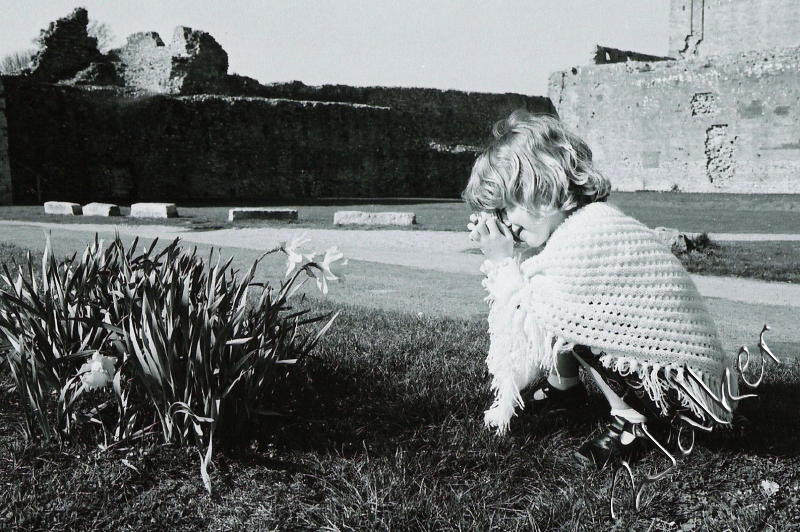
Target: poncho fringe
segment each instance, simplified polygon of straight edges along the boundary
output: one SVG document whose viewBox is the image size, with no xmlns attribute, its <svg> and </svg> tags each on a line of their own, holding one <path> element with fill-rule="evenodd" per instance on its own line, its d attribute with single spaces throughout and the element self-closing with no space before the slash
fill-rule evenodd
<svg viewBox="0 0 800 532">
<path fill-rule="evenodd" d="M 735 405 L 729 396 L 738 394 L 737 380 L 731 375 L 732 360 L 725 356 L 718 339 L 716 330 L 690 277 L 665 245 L 657 240 L 650 229 L 605 203 L 584 206 L 555 230 L 542 253 L 523 262 L 518 256 L 496 264 L 486 260 L 480 270 L 487 276 L 482 282 L 488 293 L 490 346 L 486 361 L 495 398 L 483 417 L 486 425 L 504 434 L 517 407 L 524 408 L 521 390 L 555 366 L 558 353 L 582 344 L 602 352 L 600 363 L 622 375 L 636 374 L 653 403 L 668 416 L 667 392 L 674 391 L 681 405 L 691 411 L 696 418 L 710 425 L 730 422 Z"/>
</svg>

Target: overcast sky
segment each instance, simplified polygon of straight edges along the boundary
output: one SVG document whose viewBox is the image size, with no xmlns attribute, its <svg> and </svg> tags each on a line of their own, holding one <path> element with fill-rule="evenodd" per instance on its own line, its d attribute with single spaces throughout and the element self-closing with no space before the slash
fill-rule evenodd
<svg viewBox="0 0 800 532">
<path fill-rule="evenodd" d="M 357 85 L 415 86 L 490 92 L 515 92 L 533 95 L 546 95 L 549 72 L 589 63 L 594 43 L 664 56 L 668 52 L 668 0 L 509 0 L 505 1 L 453 0 L 159 0 L 0 0 L 0 55 L 29 46 L 41 27 L 81 5 L 88 9 L 90 17 L 108 23 L 121 45 L 128 34 L 139 31 L 157 31 L 167 43 L 175 26 L 182 25 L 210 32 L 229 54 L 229 71 L 256 78 L 262 82 L 299 80 L 309 84 L 339 83 Z"/>
</svg>

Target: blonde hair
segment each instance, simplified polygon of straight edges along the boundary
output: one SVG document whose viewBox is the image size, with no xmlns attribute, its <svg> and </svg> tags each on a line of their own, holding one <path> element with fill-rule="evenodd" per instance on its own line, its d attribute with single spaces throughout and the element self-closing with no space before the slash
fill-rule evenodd
<svg viewBox="0 0 800 532">
<path fill-rule="evenodd" d="M 517 205 L 533 212 L 546 212 L 560 209 L 566 211 L 594 202 L 605 200 L 610 192 L 610 182 L 595 169 L 592 162 L 592 152 L 585 142 L 565 128 L 557 118 L 547 115 L 535 115 L 525 110 L 516 110 L 506 119 L 495 123 L 493 130 L 494 140 L 478 157 L 473 166 L 469 181 L 461 196 L 473 210 L 489 211 Z"/>
</svg>

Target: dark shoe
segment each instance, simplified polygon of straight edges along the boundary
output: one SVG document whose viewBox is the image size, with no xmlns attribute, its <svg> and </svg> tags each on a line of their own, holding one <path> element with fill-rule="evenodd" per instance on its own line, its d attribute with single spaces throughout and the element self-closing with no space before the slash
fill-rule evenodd
<svg viewBox="0 0 800 532">
<path fill-rule="evenodd" d="M 530 402 L 533 407 L 534 412 L 549 412 L 553 413 L 562 412 L 569 410 L 577 410 L 585 407 L 588 403 L 588 394 L 584 385 L 580 382 L 566 390 L 560 390 L 551 386 L 545 378 L 544 380 L 534 387 L 530 393 L 531 398 Z M 534 398 L 540 390 L 545 396 L 540 399 Z"/>
<path fill-rule="evenodd" d="M 645 445 L 642 437 L 638 436 L 626 445 L 621 442 L 621 435 L 625 431 L 635 435 L 633 424 L 619 417 L 613 416 L 612 421 L 605 433 L 598 437 L 584 443 L 574 454 L 575 459 L 583 465 L 592 465 L 599 469 L 603 469 L 606 465 L 619 463 L 623 459 L 632 459 L 644 450 Z"/>
</svg>

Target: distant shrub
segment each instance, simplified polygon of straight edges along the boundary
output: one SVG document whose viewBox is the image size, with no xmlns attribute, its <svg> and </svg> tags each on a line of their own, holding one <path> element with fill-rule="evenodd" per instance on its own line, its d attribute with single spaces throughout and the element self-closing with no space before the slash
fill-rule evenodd
<svg viewBox="0 0 800 532">
<path fill-rule="evenodd" d="M 719 245 L 711 240 L 707 232 L 692 236 L 685 234 L 681 234 L 676 242 L 672 244 L 672 251 L 676 256 L 696 254 L 703 255 L 710 255 L 719 249 Z"/>
<path fill-rule="evenodd" d="M 327 292 L 327 281 L 338 278 L 330 269 L 341 256 L 334 247 L 320 263 L 296 250 L 296 242 L 266 252 L 285 251 L 289 256 L 288 280 L 277 289 L 253 281 L 256 263 L 241 277 L 218 257 L 207 266 L 196 253 L 183 251 L 176 240 L 157 253 L 155 243 L 137 254 L 137 241 L 126 250 L 119 237 L 105 250 L 97 237 L 78 260 L 75 255 L 59 264 L 46 248 L 39 276 L 29 255 L 14 277 L 6 264 L 0 277 L 0 338 L 9 344 L 1 348 L 20 401 L 26 408 L 26 434 L 59 440 L 80 435 L 77 427 L 98 431 L 104 446 L 133 441 L 156 430 L 163 441 L 202 449 L 201 472 L 206 488 L 211 491 L 207 470 L 217 433 L 233 439 L 259 416 L 276 415 L 275 387 L 293 365 L 310 352 L 337 316 L 308 316 L 309 310 L 294 310 L 288 303 L 300 273 L 312 275 Z M 307 331 L 308 325 L 329 318 L 318 332 Z"/>
<path fill-rule="evenodd" d="M 25 69 L 29 68 L 31 62 L 37 50 L 32 49 L 25 49 L 11 52 L 0 58 L 0 74 L 9 75 L 20 75 Z"/>
<path fill-rule="evenodd" d="M 688 251 L 696 251 L 700 252 L 713 250 L 720 247 L 710 239 L 708 233 L 704 232 L 694 237 L 687 237 L 687 247 Z"/>
</svg>

